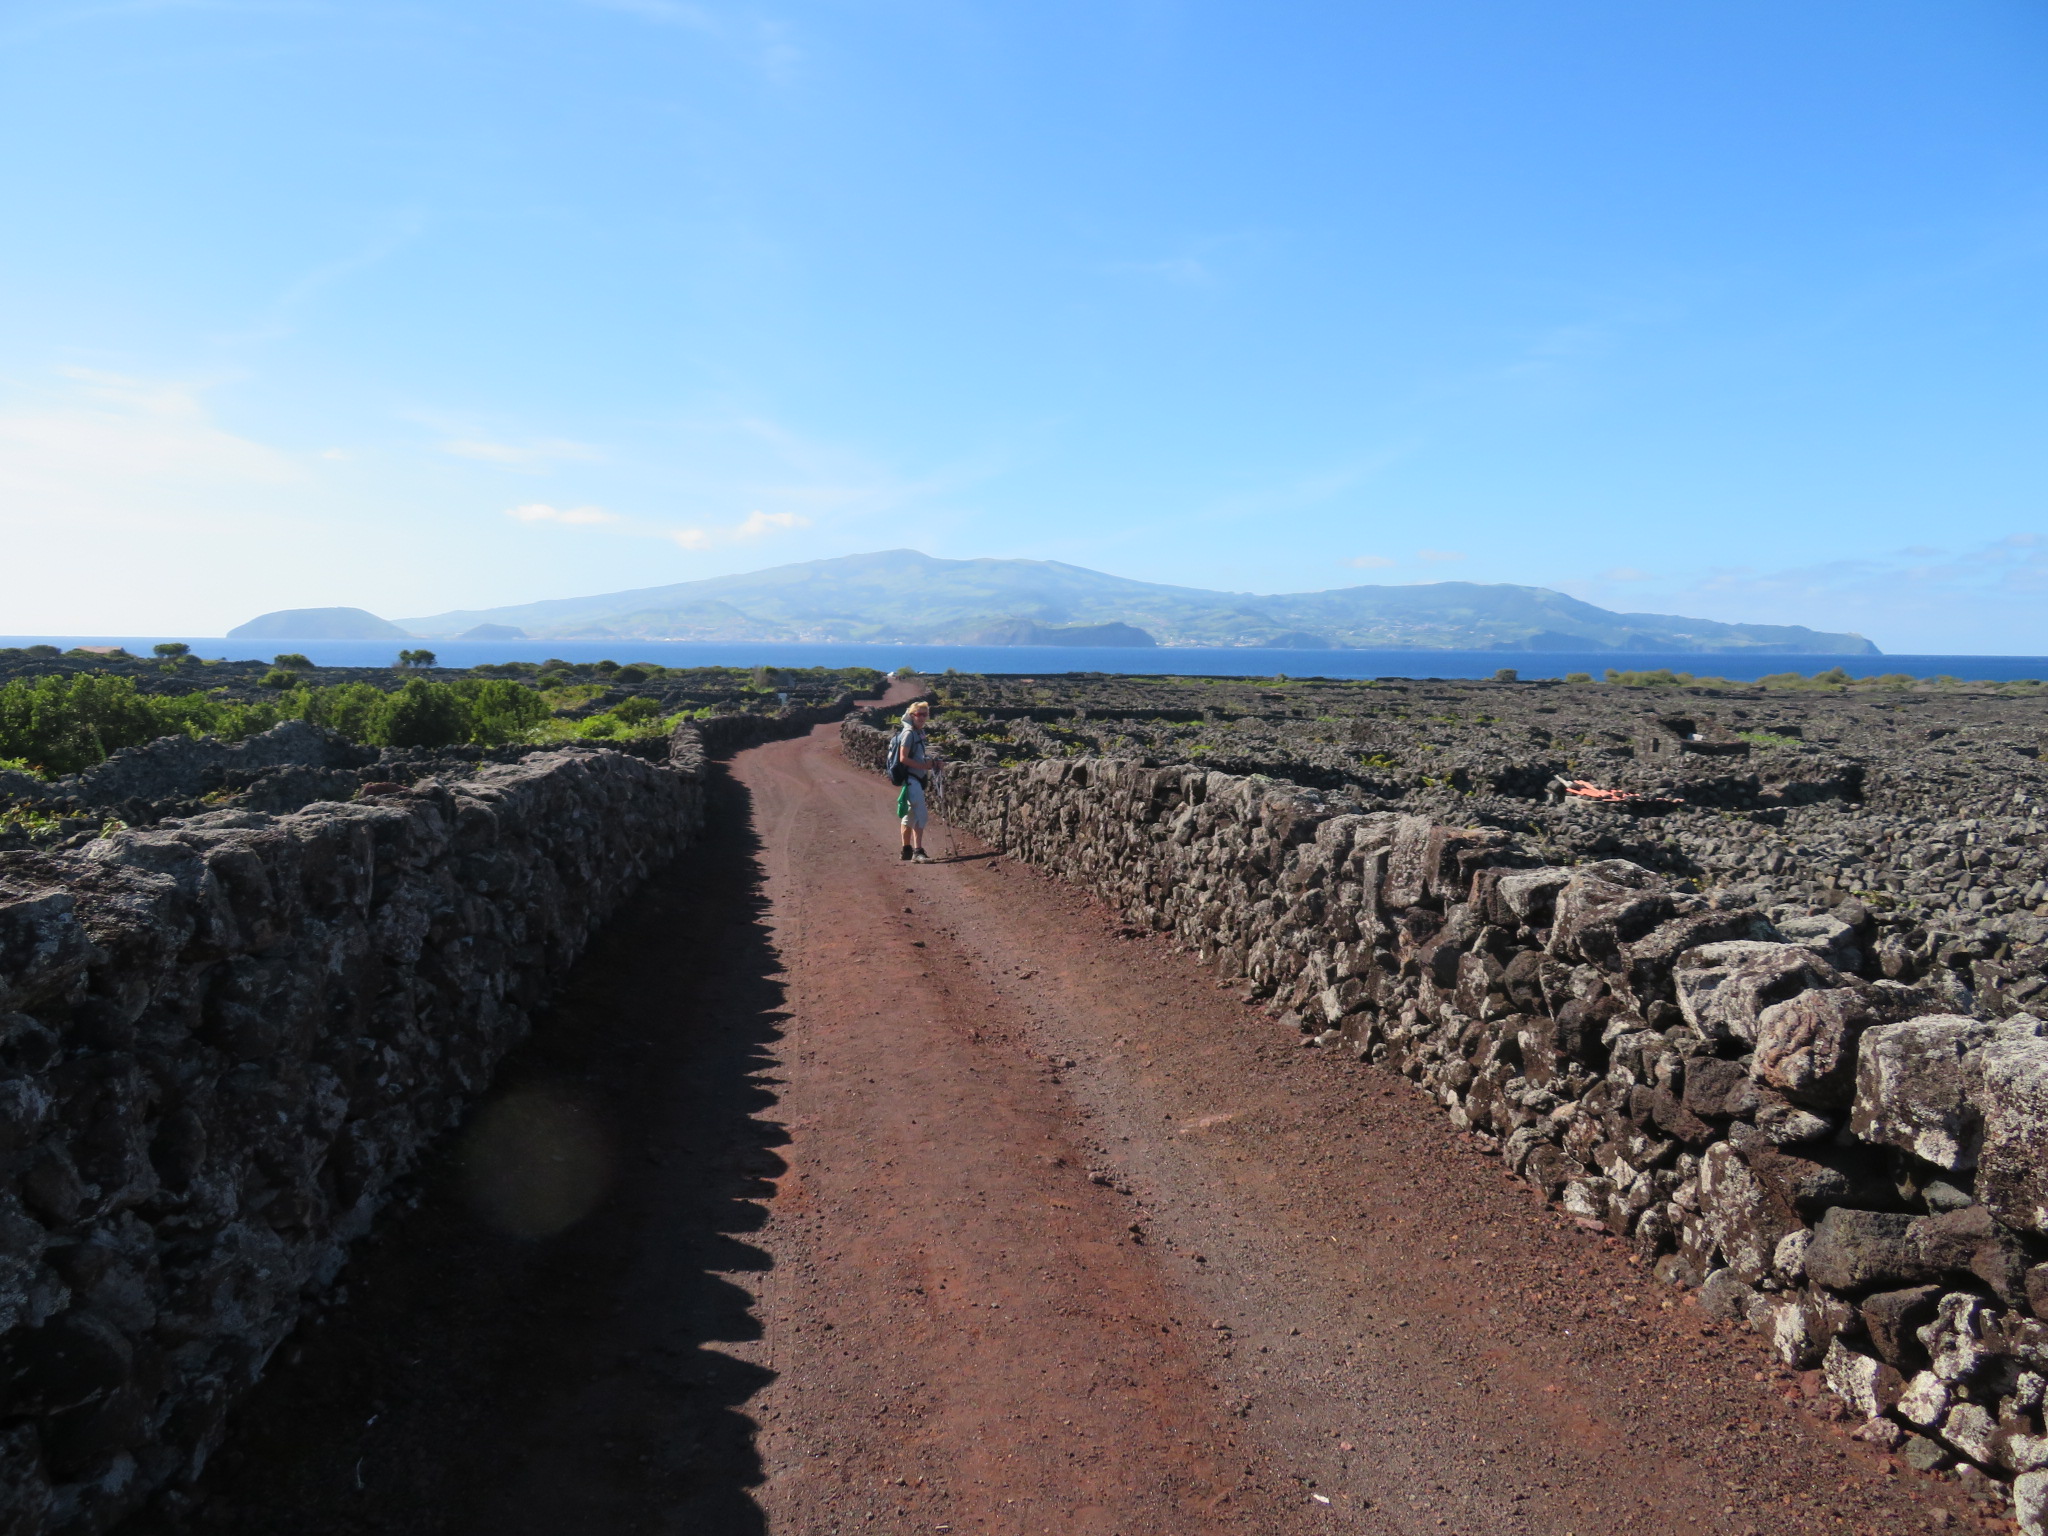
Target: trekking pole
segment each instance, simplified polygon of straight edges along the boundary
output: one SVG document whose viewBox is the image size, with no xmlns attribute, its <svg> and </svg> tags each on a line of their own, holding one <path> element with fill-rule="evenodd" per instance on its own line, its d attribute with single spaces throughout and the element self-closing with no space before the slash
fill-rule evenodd
<svg viewBox="0 0 2048 1536">
<path fill-rule="evenodd" d="M 943 762 L 933 774 L 934 787 L 937 792 L 938 813 L 947 831 L 948 848 L 947 853 L 948 863 L 958 857 L 950 814 L 950 801 L 945 770 Z"/>
</svg>

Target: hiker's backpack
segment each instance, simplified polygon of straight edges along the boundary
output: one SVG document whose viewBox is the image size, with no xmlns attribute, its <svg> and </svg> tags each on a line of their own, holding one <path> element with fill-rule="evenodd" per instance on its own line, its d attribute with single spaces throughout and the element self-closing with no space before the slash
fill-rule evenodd
<svg viewBox="0 0 2048 1536">
<path fill-rule="evenodd" d="M 892 785 L 901 787 L 908 781 L 909 771 L 900 759 L 900 750 L 904 735 L 900 732 L 891 739 L 887 754 L 887 769 Z"/>
</svg>

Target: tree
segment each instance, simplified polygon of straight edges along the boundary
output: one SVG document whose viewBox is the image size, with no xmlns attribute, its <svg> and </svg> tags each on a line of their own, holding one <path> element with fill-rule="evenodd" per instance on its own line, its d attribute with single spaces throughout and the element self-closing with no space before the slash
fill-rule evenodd
<svg viewBox="0 0 2048 1536">
<path fill-rule="evenodd" d="M 640 694 L 623 700 L 609 712 L 617 718 L 631 725 L 640 725 L 656 718 L 661 714 L 661 705 L 657 700 Z"/>
<path fill-rule="evenodd" d="M 40 770 L 54 775 L 72 773 L 95 765 L 116 749 L 140 744 L 181 729 L 173 715 L 177 701 L 154 699 L 137 692 L 131 679 L 99 672 L 11 681 L 0 687 L 0 758 L 24 759 Z"/>
<path fill-rule="evenodd" d="M 400 650 L 397 663 L 404 668 L 429 668 L 436 665 L 437 657 L 433 651 L 425 649 Z"/>
<path fill-rule="evenodd" d="M 372 722 L 380 717 L 387 699 L 384 692 L 371 684 L 352 682 L 294 693 L 292 697 L 300 717 L 315 725 L 331 729 L 350 741 L 363 742 L 369 739 Z"/>
<path fill-rule="evenodd" d="M 273 657 L 274 665 L 281 668 L 310 669 L 315 665 L 308 657 L 300 653 L 284 653 Z"/>
<path fill-rule="evenodd" d="M 469 734 L 469 711 L 451 686 L 414 678 L 386 697 L 369 722 L 368 741 L 379 746 L 430 748 L 452 746 L 464 742 Z"/>
<path fill-rule="evenodd" d="M 175 659 L 187 656 L 190 652 L 190 645 L 180 642 L 160 642 L 153 646 L 153 654 L 163 659 Z"/>
<path fill-rule="evenodd" d="M 513 681 L 496 679 L 484 680 L 463 679 L 450 686 L 467 705 L 469 716 L 469 742 L 487 746 L 503 745 L 523 738 L 549 716 L 550 710 L 538 691 Z"/>
</svg>

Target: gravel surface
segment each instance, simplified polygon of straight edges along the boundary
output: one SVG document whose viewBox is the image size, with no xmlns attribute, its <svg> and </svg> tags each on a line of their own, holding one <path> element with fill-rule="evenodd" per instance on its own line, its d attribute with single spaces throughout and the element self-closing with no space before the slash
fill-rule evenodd
<svg viewBox="0 0 2048 1536">
<path fill-rule="evenodd" d="M 1710 886 L 1747 886 L 1788 910 L 1822 910 L 1854 897 L 1899 938 L 1899 959 L 1886 974 L 1928 967 L 1905 953 L 1938 949 L 1973 931 L 1989 935 L 1991 947 L 2048 941 L 2048 832 L 2040 818 L 2048 777 L 2039 757 L 2048 740 L 2048 692 L 2039 683 L 1970 686 L 1944 683 L 1785 688 L 1383 680 L 1377 683 L 1060 677 L 1039 679 L 937 678 L 938 744 L 952 756 L 1007 763 L 1078 755 L 1197 766 L 1292 781 L 1368 810 L 1398 810 L 1460 825 L 1494 826 L 1540 838 L 1562 863 L 1617 856 Z M 1567 791 L 1567 784 L 1635 797 L 1605 800 Z"/>
<path fill-rule="evenodd" d="M 961 838 L 937 866 L 897 864 L 887 785 L 842 760 L 831 731 L 745 753 L 721 793 L 729 810 L 712 875 L 661 884 L 596 947 L 560 1008 L 509 1069 L 461 1147 L 422 1181 L 419 1203 L 369 1242 L 339 1306 L 241 1411 L 203 1502 L 164 1528 L 306 1532 L 992 1532 L 1495 1533 L 1898 1532 L 1980 1521 L 1956 1490 L 1902 1472 L 1806 1412 L 1819 1387 L 1635 1269 L 1622 1249 L 1542 1207 L 1403 1078 L 1313 1050 L 1159 939 L 1123 928 L 1100 906 Z M 556 1160 L 612 1170 L 592 1213 L 552 1236 L 527 1236 L 577 1207 Z"/>
</svg>

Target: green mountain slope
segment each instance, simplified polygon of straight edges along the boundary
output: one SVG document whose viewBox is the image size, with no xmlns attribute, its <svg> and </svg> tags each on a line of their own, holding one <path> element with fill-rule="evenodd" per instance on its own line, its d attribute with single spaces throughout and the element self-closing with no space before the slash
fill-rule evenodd
<svg viewBox="0 0 2048 1536">
<path fill-rule="evenodd" d="M 1142 629 L 1163 644 L 1532 649 L 1753 650 L 1876 655 L 1876 647 L 1859 635 L 1606 610 L 1545 588 L 1454 582 L 1409 586 L 1364 586 L 1273 596 L 1217 592 L 1130 580 L 1058 562 L 1018 560 L 940 560 L 907 549 L 815 561 L 661 587 L 400 620 L 404 630 L 430 637 L 451 637 L 482 623 L 515 625 L 534 638 L 962 641 L 1020 620 L 1042 627 L 1122 623 Z"/>
</svg>

